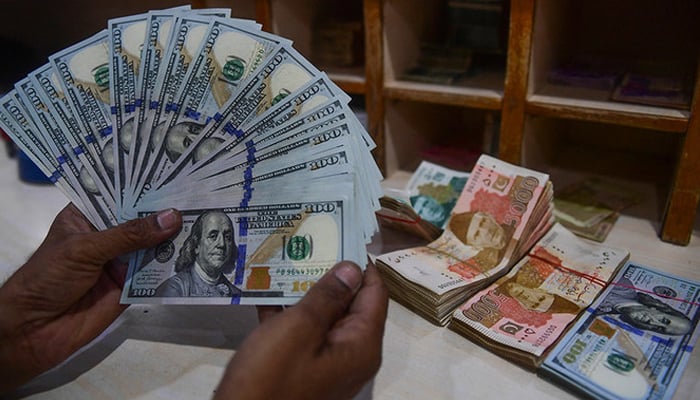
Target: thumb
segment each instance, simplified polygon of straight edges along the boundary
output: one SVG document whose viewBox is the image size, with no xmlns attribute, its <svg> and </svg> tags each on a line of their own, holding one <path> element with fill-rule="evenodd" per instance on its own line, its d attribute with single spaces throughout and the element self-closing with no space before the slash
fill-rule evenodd
<svg viewBox="0 0 700 400">
<path fill-rule="evenodd" d="M 179 211 L 171 208 L 146 217 L 132 220 L 106 230 L 97 232 L 85 237 L 86 244 L 85 249 L 89 252 L 86 256 L 91 257 L 99 264 L 103 264 L 124 254 L 137 250 L 152 247 L 171 237 L 181 229 L 182 221 Z"/>
<path fill-rule="evenodd" d="M 293 309 L 297 312 L 306 313 L 307 318 L 314 320 L 313 326 L 319 335 L 325 335 L 328 331 L 346 312 L 361 284 L 363 279 L 362 271 L 355 263 L 348 261 L 342 261 L 336 265 L 317 282 Z"/>
</svg>

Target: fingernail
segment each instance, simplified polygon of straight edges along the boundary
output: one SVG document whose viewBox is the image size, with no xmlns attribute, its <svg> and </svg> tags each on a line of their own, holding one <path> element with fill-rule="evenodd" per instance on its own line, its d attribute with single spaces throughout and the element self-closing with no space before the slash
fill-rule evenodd
<svg viewBox="0 0 700 400">
<path fill-rule="evenodd" d="M 157 214 L 157 222 L 161 229 L 167 229 L 171 228 L 175 226 L 177 222 L 177 212 L 173 209 L 169 209 L 161 211 Z"/>
<path fill-rule="evenodd" d="M 360 270 L 356 267 L 350 264 L 343 264 L 338 268 L 334 271 L 334 275 L 345 285 L 355 293 L 359 288 L 361 284 L 362 280 L 362 274 Z"/>
</svg>

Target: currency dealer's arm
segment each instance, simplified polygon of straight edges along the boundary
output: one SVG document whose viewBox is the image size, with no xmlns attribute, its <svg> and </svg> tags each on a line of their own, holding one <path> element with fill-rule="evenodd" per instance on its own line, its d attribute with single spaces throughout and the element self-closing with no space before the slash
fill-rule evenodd
<svg viewBox="0 0 700 400">
<path fill-rule="evenodd" d="M 134 220 L 98 233 L 74 205 L 70 204 L 57 215 L 44 241 L 26 263 L 14 273 L 0 289 L 0 394 L 19 386 L 35 376 L 57 365 L 97 336 L 113 322 L 125 308 L 119 302 L 126 266 L 116 258 L 139 249 L 155 246 L 179 231 L 182 221 L 178 211 L 166 210 L 146 218 Z"/>
<path fill-rule="evenodd" d="M 215 399 L 275 399 L 279 398 L 300 399 L 347 399 L 358 393 L 366 382 L 373 377 L 380 367 L 383 335 L 388 303 L 388 294 L 374 265 L 369 265 L 363 275 L 358 267 L 350 262 L 341 262 L 315 284 L 298 304 L 280 313 L 271 313 L 269 309 L 259 308 L 262 323 L 249 336 L 229 364 L 216 393 Z"/>
</svg>

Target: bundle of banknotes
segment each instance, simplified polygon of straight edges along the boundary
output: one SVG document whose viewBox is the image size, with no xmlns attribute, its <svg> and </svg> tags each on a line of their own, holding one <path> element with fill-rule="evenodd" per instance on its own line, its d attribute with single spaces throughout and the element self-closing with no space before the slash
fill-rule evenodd
<svg viewBox="0 0 700 400">
<path fill-rule="evenodd" d="M 582 315 L 548 355 L 538 372 L 542 376 L 564 385 L 590 398 L 603 399 L 671 399 L 678 384 L 700 333 L 697 328 L 700 317 L 700 283 L 666 273 L 629 261 L 619 272 L 595 301 Z"/>
<path fill-rule="evenodd" d="M 176 237 L 154 248 L 131 255 L 122 303 L 186 303 L 293 304 L 336 262 L 345 259 L 366 265 L 366 245 L 378 227 L 374 213 L 379 207 L 381 174 L 370 153 L 375 144 L 349 107 L 350 97 L 294 49 L 290 40 L 265 32 L 254 21 L 230 18 L 230 9 L 191 9 L 186 6 L 108 20 L 107 29 L 49 57 L 48 63 L 32 72 L 1 99 L 0 125 L 98 229 L 105 229 L 124 221 L 173 207 L 182 211 L 184 227 Z"/>
<path fill-rule="evenodd" d="M 643 199 L 642 195 L 634 190 L 618 182 L 607 181 L 597 177 L 589 177 L 566 186 L 555 194 L 554 203 L 554 214 L 556 220 L 576 235 L 600 242 L 604 241 L 614 226 L 622 210 L 638 203 Z"/>
<path fill-rule="evenodd" d="M 549 350 L 570 325 L 592 302 L 629 258 L 629 251 L 583 241 L 557 223 L 550 230 L 506 275 L 473 296 L 455 310 L 448 327 L 497 354 L 526 368 L 533 370 L 538 368 Z"/>
<path fill-rule="evenodd" d="M 552 202 L 553 187 L 548 175 L 504 162 L 487 155 L 482 155 L 471 172 L 440 237 L 424 246 L 391 252 L 377 257 L 377 265 L 393 298 L 435 324 L 446 326 L 455 308 L 476 292 L 507 272 L 553 225 Z"/>
<path fill-rule="evenodd" d="M 469 173 L 451 169 L 423 160 L 402 190 L 395 190 L 385 189 L 385 195 L 380 200 L 381 209 L 376 214 L 382 226 L 407 232 L 415 236 L 431 241 L 439 237 L 446 225 L 449 217 L 469 177 Z"/>
</svg>

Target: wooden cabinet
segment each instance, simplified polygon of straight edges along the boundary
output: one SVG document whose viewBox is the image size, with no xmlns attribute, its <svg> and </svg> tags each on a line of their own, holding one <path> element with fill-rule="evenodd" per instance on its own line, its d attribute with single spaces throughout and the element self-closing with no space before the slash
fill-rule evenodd
<svg viewBox="0 0 700 400">
<path fill-rule="evenodd" d="M 509 49 L 509 73 L 516 71 L 515 86 L 506 85 L 505 97 L 516 105 L 511 108 L 504 105 L 500 152 L 502 158 L 546 171 L 552 168 L 568 173 L 603 175 L 652 185 L 649 197 L 658 197 L 659 211 L 650 216 L 662 223 L 660 235 L 663 240 L 678 244 L 688 244 L 693 229 L 700 191 L 700 140 L 698 94 L 700 87 L 697 70 L 700 51 L 700 27 L 696 22 L 700 14 L 700 3 L 682 0 L 665 2 L 645 1 L 574 1 L 530 0 L 515 2 L 511 18 L 511 45 Z M 659 69 L 688 78 L 687 87 L 695 101 L 686 109 L 642 105 L 611 101 L 609 91 L 571 88 L 552 85 L 547 82 L 547 72 L 578 57 L 592 57 L 624 71 L 653 74 Z M 518 33 L 513 30 L 516 22 L 523 27 Z"/>
<path fill-rule="evenodd" d="M 505 77 L 505 61 L 501 69 L 479 72 L 460 78 L 458 84 L 453 85 L 419 82 L 404 77 L 405 72 L 418 64 L 425 46 L 435 46 L 439 48 L 448 41 L 445 26 L 446 2 L 426 0 L 388 0 L 368 2 L 381 8 L 382 16 L 380 22 L 383 28 L 381 34 L 383 84 L 380 93 L 383 103 L 383 127 L 384 148 L 376 155 L 382 159 L 384 172 L 389 176 L 398 170 L 414 170 L 422 159 L 441 151 L 452 155 L 443 159 L 441 164 L 457 168 L 470 169 L 476 155 L 484 150 L 483 135 L 485 130 L 493 129 L 493 119 L 500 117 Z M 459 162 L 460 158 L 464 161 L 462 166 Z M 441 162 L 439 157 L 433 161 Z"/>
<path fill-rule="evenodd" d="M 348 92 L 364 98 L 370 132 L 378 145 L 373 154 L 388 179 L 412 171 L 422 159 L 443 152 L 467 165 L 476 153 L 489 152 L 505 160 L 550 173 L 557 188 L 574 177 L 601 175 L 650 188 L 646 195 L 654 200 L 647 218 L 660 224 L 660 238 L 683 246 L 689 242 L 700 196 L 700 120 L 698 58 L 700 51 L 700 3 L 688 0 L 621 0 L 613 2 L 602 0 L 503 0 L 504 19 L 496 21 L 503 34 L 502 68 L 487 68 L 460 79 L 458 84 L 416 82 L 404 79 L 404 73 L 418 61 L 425 43 L 439 43 L 455 31 L 450 25 L 448 4 L 454 7 L 460 0 L 247 0 L 264 29 L 294 39 L 296 48 L 314 62 L 313 39 L 320 19 L 344 17 L 362 20 L 364 66 L 326 69 L 331 77 Z M 550 84 L 549 72 L 583 58 L 616 66 L 620 73 L 660 69 L 686 74 L 691 101 L 687 109 L 634 104 L 610 100 L 610 92 Z"/>
</svg>

